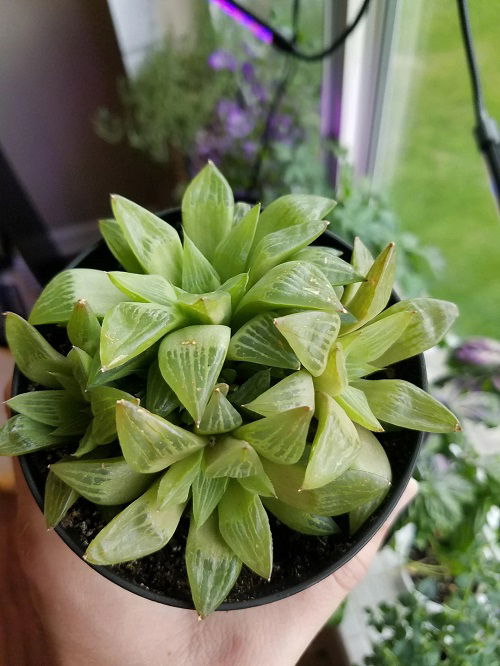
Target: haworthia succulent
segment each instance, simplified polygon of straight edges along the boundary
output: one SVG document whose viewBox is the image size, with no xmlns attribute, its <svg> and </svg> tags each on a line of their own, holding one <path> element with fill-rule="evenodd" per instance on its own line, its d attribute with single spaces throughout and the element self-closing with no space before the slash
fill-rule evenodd
<svg viewBox="0 0 500 666">
<path fill-rule="evenodd" d="M 252 246 L 260 212 L 260 204 L 258 204 L 250 209 L 238 223 L 234 225 L 229 233 L 216 248 L 214 259 L 214 265 L 223 280 L 229 279 L 233 276 L 243 273 L 247 270 L 249 257 Z"/>
<path fill-rule="evenodd" d="M 291 506 L 275 498 L 266 498 L 262 500 L 264 505 L 280 522 L 294 530 L 304 534 L 321 536 L 325 536 L 339 532 L 339 528 L 331 517 L 314 515 Z"/>
<path fill-rule="evenodd" d="M 104 219 L 99 221 L 99 230 L 113 256 L 114 256 L 125 270 L 134 273 L 143 273 L 143 268 L 132 251 L 127 241 L 120 225 L 115 219 Z"/>
<path fill-rule="evenodd" d="M 146 209 L 121 196 L 113 195 L 111 199 L 112 206 L 115 217 L 129 246 L 145 273 L 160 275 L 174 284 L 180 284 L 182 268 L 182 248 L 179 236 L 174 229 Z"/>
<path fill-rule="evenodd" d="M 258 474 L 245 477 L 241 477 L 237 479 L 241 486 L 250 492 L 252 492 L 264 497 L 275 497 L 275 492 L 272 484 L 268 476 L 263 471 Z"/>
<path fill-rule="evenodd" d="M 63 518 L 79 497 L 79 493 L 60 479 L 50 470 L 45 484 L 44 503 L 44 514 L 48 529 L 58 525 Z"/>
<path fill-rule="evenodd" d="M 170 503 L 179 504 L 187 501 L 192 483 L 199 473 L 203 454 L 203 450 L 199 450 L 171 465 L 167 471 L 162 475 L 158 490 L 158 501 L 160 508 Z"/>
<path fill-rule="evenodd" d="M 150 473 L 160 471 L 175 462 L 202 448 L 207 444 L 205 439 L 158 416 L 141 407 L 126 400 L 120 400 L 116 405 L 116 424 L 118 436 L 123 454 L 129 465 L 135 470 L 145 473 Z"/>
<path fill-rule="evenodd" d="M 233 392 L 228 395 L 230 401 L 237 405 L 248 404 L 270 388 L 270 382 L 271 376 L 270 369 L 266 368 L 253 374 L 249 379 L 245 381 Z"/>
<path fill-rule="evenodd" d="M 374 262 L 374 259 L 371 253 L 363 243 L 360 238 L 356 236 L 353 245 L 353 250 L 351 258 L 351 265 L 356 272 L 361 275 L 366 276 Z M 342 301 L 347 307 L 361 285 L 360 282 L 346 285 L 342 299 Z"/>
<path fill-rule="evenodd" d="M 108 273 L 108 277 L 114 285 L 128 297 L 128 300 L 139 302 L 154 303 L 162 305 L 168 305 L 175 301 L 177 297 L 173 285 L 166 279 L 160 275 L 144 275 L 119 271 L 113 271 Z"/>
<path fill-rule="evenodd" d="M 191 240 L 185 232 L 184 237 L 184 245 L 182 275 L 182 289 L 192 293 L 201 293 L 213 291 L 219 287 L 221 283 L 218 275 L 215 269 Z"/>
<path fill-rule="evenodd" d="M 179 294 L 177 304 L 179 311 L 183 314 L 187 321 L 186 323 L 216 325 L 229 323 L 231 314 L 231 294 L 222 290 L 201 294 L 190 294 L 186 292 Z"/>
<path fill-rule="evenodd" d="M 147 380 L 146 398 L 145 407 L 151 412 L 165 418 L 175 409 L 180 406 L 180 402 L 175 394 L 165 381 L 161 373 L 157 360 L 155 360 L 151 365 L 148 371 Z"/>
<path fill-rule="evenodd" d="M 304 261 L 315 264 L 324 274 L 332 285 L 348 285 L 352 283 L 360 283 L 365 280 L 364 275 L 359 274 L 351 265 L 339 257 L 338 253 L 335 249 L 328 247 L 315 246 L 306 247 L 294 254 L 290 259 Z"/>
<path fill-rule="evenodd" d="M 248 409 L 263 416 L 271 416 L 298 407 L 308 407 L 314 410 L 314 388 L 312 377 L 306 372 L 301 370 L 288 376 L 250 402 L 243 405 Z"/>
<path fill-rule="evenodd" d="M 0 429 L 0 455 L 11 456 L 17 456 L 22 455 L 61 443 L 61 438 L 55 437 L 52 433 L 54 429 L 50 426 L 37 422 L 22 414 L 18 414 L 10 418 Z"/>
<path fill-rule="evenodd" d="M 228 485 L 229 477 L 210 477 L 206 475 L 204 462 L 203 461 L 198 475 L 194 480 L 192 486 L 193 508 L 193 516 L 197 526 L 203 525 L 218 504 Z"/>
<path fill-rule="evenodd" d="M 91 356 L 92 356 L 98 351 L 100 338 L 101 328 L 100 324 L 96 316 L 85 299 L 76 302 L 74 306 L 68 322 L 67 329 L 68 336 L 72 344 L 81 349 Z"/>
<path fill-rule="evenodd" d="M 195 422 L 199 424 L 224 362 L 230 338 L 230 329 L 225 326 L 205 326 L 201 325 L 186 327 L 167 336 L 160 345 L 159 356 L 160 369 L 164 378 L 191 415 Z"/>
<path fill-rule="evenodd" d="M 204 435 L 211 435 L 229 432 L 238 427 L 242 422 L 242 418 L 238 411 L 233 407 L 218 384 L 214 389 L 211 397 L 206 407 L 199 425 L 196 429 L 197 432 Z"/>
<path fill-rule="evenodd" d="M 255 450 L 248 442 L 230 436 L 226 436 L 218 442 L 216 447 L 206 449 L 205 457 L 205 472 L 207 476 L 215 478 L 222 477 L 241 478 L 260 474 L 262 471 L 262 464 L 258 455 Z"/>
<path fill-rule="evenodd" d="M 360 359 L 365 363 L 369 363 L 376 360 L 400 338 L 408 326 L 415 317 L 415 313 L 411 311 L 402 311 L 366 325 L 352 333 L 342 336 L 340 340 L 345 351 L 348 356 Z"/>
<path fill-rule="evenodd" d="M 58 426 L 63 421 L 63 411 L 66 406 L 72 407 L 72 403 L 68 398 L 65 391 L 61 390 L 43 390 L 39 391 L 32 391 L 17 395 L 7 400 L 7 404 L 11 409 L 32 419 L 41 423 L 51 426 Z"/>
<path fill-rule="evenodd" d="M 249 278 L 248 273 L 241 273 L 229 279 L 220 286 L 216 291 L 224 291 L 230 294 L 231 301 L 231 308 L 233 312 L 235 310 L 246 290 Z"/>
<path fill-rule="evenodd" d="M 325 369 L 322 374 L 314 378 L 314 385 L 317 390 L 323 391 L 332 397 L 336 397 L 347 389 L 348 381 L 345 354 L 341 343 L 338 340 L 332 347 L 329 353 Z"/>
<path fill-rule="evenodd" d="M 235 332 L 231 339 L 228 350 L 228 360 L 245 361 L 275 367 L 287 368 L 296 370 L 300 368 L 300 363 L 296 355 L 286 340 L 277 329 L 275 325 L 275 316 L 273 312 L 256 315 Z"/>
<path fill-rule="evenodd" d="M 343 392 L 335 396 L 335 399 L 338 403 L 345 411 L 354 423 L 356 423 L 372 431 L 379 432 L 383 432 L 383 428 L 373 413 L 366 397 L 363 391 L 351 385 L 345 388 Z"/>
</svg>

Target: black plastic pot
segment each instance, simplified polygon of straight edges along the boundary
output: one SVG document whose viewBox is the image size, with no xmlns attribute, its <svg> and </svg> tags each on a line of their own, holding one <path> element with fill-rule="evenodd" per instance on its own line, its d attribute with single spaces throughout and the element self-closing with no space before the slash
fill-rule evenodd
<svg viewBox="0 0 500 666">
<path fill-rule="evenodd" d="M 247 572 L 241 574 L 250 580 L 251 593 L 247 584 L 245 593 L 236 591 L 229 596 L 229 600 L 221 605 L 218 610 L 235 610 L 269 603 L 292 595 L 320 581 L 347 563 L 373 536 L 386 520 L 401 496 L 412 474 L 423 438 L 423 433 L 404 429 L 382 433 L 378 436 L 387 453 L 392 466 L 393 482 L 390 490 L 383 503 L 354 536 L 348 536 L 346 530 L 340 535 L 319 538 L 299 534 L 273 521 L 272 528 L 275 547 L 275 564 L 279 567 L 280 575 L 267 582 Z M 121 565 L 111 567 L 97 566 L 86 563 L 102 575 L 123 588 L 150 600 L 181 608 L 194 608 L 188 594 L 174 589 L 155 590 L 153 586 L 143 586 Z M 43 498 L 47 464 L 47 453 L 43 450 L 22 456 L 20 460 L 25 479 L 39 507 L 43 510 Z M 81 267 L 111 270 L 119 267 L 102 240 L 94 247 L 80 255 L 69 267 Z M 421 355 L 394 365 L 387 369 L 388 376 L 405 379 L 425 389 L 426 385 L 426 374 L 423 356 Z M 85 539 L 80 531 L 74 527 L 66 528 L 59 526 L 56 531 L 66 544 L 81 558 L 85 550 Z M 346 257 L 350 256 L 352 248 L 330 231 L 326 231 L 315 243 L 330 246 L 342 251 Z M 26 391 L 29 383 L 16 367 L 13 380 L 13 395 Z M 180 230 L 180 209 L 174 209 L 161 214 L 162 218 Z M 186 575 L 179 557 L 179 570 L 175 570 L 177 576 Z M 340 517 L 341 527 L 347 527 L 347 521 Z M 391 304 L 400 299 L 393 293 Z"/>
</svg>

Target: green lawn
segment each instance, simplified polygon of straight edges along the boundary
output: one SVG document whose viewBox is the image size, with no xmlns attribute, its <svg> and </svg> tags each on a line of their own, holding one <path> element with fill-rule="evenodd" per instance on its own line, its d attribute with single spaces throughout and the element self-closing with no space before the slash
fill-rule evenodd
<svg viewBox="0 0 500 666">
<path fill-rule="evenodd" d="M 460 306 L 461 316 L 455 330 L 464 335 L 489 335 L 500 339 L 500 219 L 491 196 L 483 162 L 470 132 L 473 124 L 469 84 L 460 36 L 455 1 L 424 0 L 418 61 L 418 74 L 413 89 L 400 163 L 391 190 L 391 199 L 404 227 L 414 232 L 427 244 L 432 244 L 440 248 L 447 262 L 446 270 L 432 290 L 434 296 L 453 300 Z M 500 123 L 500 4 L 496 2 L 470 2 L 473 29 L 489 111 Z"/>
</svg>

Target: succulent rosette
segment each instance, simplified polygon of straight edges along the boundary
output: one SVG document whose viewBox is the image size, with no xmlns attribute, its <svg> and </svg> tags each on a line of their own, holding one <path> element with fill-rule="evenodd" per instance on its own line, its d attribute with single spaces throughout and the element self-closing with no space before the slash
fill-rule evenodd
<svg viewBox="0 0 500 666">
<path fill-rule="evenodd" d="M 102 236 L 123 270 L 69 269 L 55 276 L 40 294 L 28 321 L 7 313 L 6 336 L 20 372 L 33 382 L 32 389 L 7 401 L 14 413 L 0 432 L 0 455 L 20 455 L 50 447 L 62 455 L 50 468 L 45 489 L 45 513 L 49 526 L 55 526 L 79 497 L 113 510 L 114 516 L 90 543 L 84 557 L 93 564 L 110 565 L 137 559 L 166 547 L 184 513 L 191 522 L 184 556 L 194 605 L 202 617 L 217 608 L 231 590 L 243 564 L 267 580 L 272 575 L 273 552 L 269 513 L 291 529 L 314 536 L 340 532 L 334 517 L 348 513 L 351 532 L 355 532 L 381 503 L 391 484 L 391 465 L 376 435 L 387 426 L 445 433 L 460 428 L 454 415 L 425 391 L 403 380 L 388 378 L 382 369 L 430 348 L 442 338 L 457 315 L 454 304 L 425 297 L 402 301 L 388 307 L 397 263 L 392 242 L 375 259 L 357 238 L 349 264 L 332 248 L 314 244 L 328 226 L 324 218 L 336 203 L 323 197 L 299 194 L 282 196 L 264 208 L 234 202 L 232 191 L 222 174 L 210 163 L 191 181 L 182 200 L 182 240 L 174 228 L 140 206 L 120 196 L 112 196 L 114 218 L 100 222 Z M 55 349 L 36 327 L 48 324 L 66 340 Z"/>
</svg>

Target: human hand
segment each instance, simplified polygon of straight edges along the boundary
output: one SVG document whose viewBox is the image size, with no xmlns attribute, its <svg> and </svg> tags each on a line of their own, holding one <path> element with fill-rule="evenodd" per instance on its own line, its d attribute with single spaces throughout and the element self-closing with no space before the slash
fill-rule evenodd
<svg viewBox="0 0 500 666">
<path fill-rule="evenodd" d="M 15 659 L 5 663 L 23 666 L 81 666 L 140 666 L 144 665 L 207 666 L 290 666 L 296 662 L 309 643 L 350 591 L 362 578 L 392 523 L 416 494 L 417 484 L 412 479 L 391 517 L 370 542 L 346 565 L 318 584 L 289 598 L 270 604 L 238 611 L 214 613 L 200 622 L 195 612 L 166 606 L 138 597 L 108 581 L 79 560 L 54 532 L 47 532 L 43 516 L 36 505 L 16 464 L 17 494 L 17 512 L 12 524 L 8 548 L 12 549 L 10 584 L 2 599 L 7 606 L 14 604 L 21 611 L 7 619 L 9 647 Z"/>
</svg>

